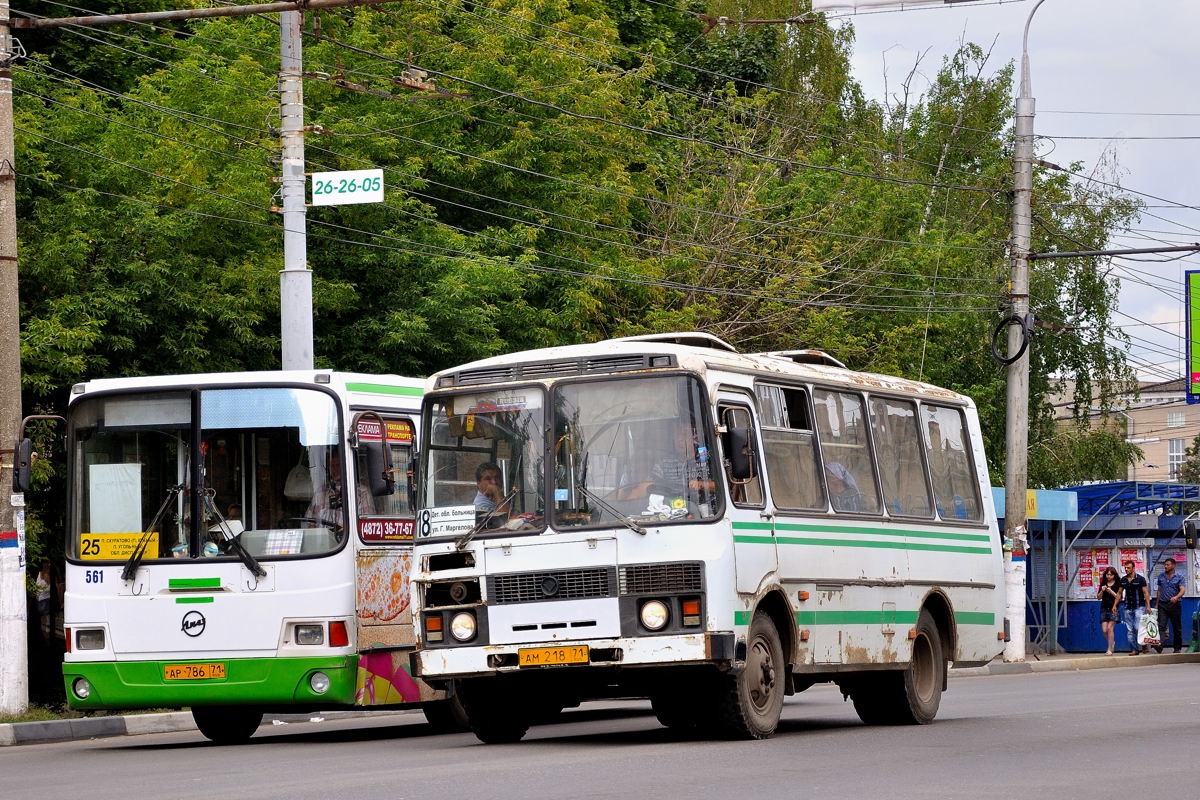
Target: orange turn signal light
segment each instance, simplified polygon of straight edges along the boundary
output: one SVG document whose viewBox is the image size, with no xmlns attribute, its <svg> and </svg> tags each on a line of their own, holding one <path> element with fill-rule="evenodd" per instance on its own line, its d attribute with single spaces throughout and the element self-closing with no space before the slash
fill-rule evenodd
<svg viewBox="0 0 1200 800">
<path fill-rule="evenodd" d="M 810 635 L 810 630 L 802 630 L 800 633 L 800 639 L 805 642 L 809 641 Z"/>
<path fill-rule="evenodd" d="M 333 647 L 343 647 L 348 646 L 349 642 L 346 624 L 344 621 L 334 621 L 329 624 L 329 644 Z"/>
<path fill-rule="evenodd" d="M 443 631 L 443 619 L 439 616 L 430 616 L 425 618 L 425 629 L 428 631 Z"/>
<path fill-rule="evenodd" d="M 683 615 L 692 616 L 697 616 L 700 612 L 700 604 L 699 600 L 687 600 L 682 602 L 682 611 Z"/>
<path fill-rule="evenodd" d="M 809 599 L 810 595 L 809 591 L 799 591 L 797 596 L 799 601 L 805 601 Z"/>
</svg>

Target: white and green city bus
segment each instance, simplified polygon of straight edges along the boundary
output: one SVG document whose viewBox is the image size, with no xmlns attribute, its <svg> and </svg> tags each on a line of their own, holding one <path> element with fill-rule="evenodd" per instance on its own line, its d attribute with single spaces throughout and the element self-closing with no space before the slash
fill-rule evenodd
<svg viewBox="0 0 1200 800">
<path fill-rule="evenodd" d="M 266 712 L 295 712 L 356 707 L 423 707 L 433 722 L 448 725 L 455 719 L 450 702 L 408 674 L 414 634 L 408 602 L 413 526 L 408 474 L 423 381 L 392 376 L 316 371 L 211 374 L 95 380 L 73 387 L 68 422 L 69 501 L 64 622 L 67 646 L 63 670 L 68 701 L 76 709 L 190 708 L 200 731 L 213 741 L 239 741 L 252 735 Z"/>
<path fill-rule="evenodd" d="M 433 375 L 421 422 L 418 526 L 412 583 L 419 638 L 414 672 L 425 681 L 456 686 L 472 729 L 485 742 L 517 741 L 539 717 L 584 699 L 647 696 L 662 724 L 761 739 L 775 732 L 785 696 L 820 682 L 836 682 L 867 724 L 928 723 L 937 713 L 949 666 L 985 664 L 1003 649 L 1003 566 L 977 415 L 970 398 L 925 383 L 853 371 L 816 350 L 741 354 L 715 337 L 694 333 L 636 337 L 494 357 Z"/>
</svg>

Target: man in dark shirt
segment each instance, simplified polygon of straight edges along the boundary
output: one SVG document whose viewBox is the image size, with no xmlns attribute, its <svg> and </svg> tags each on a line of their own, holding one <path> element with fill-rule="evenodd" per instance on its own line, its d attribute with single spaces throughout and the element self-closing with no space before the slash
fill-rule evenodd
<svg viewBox="0 0 1200 800">
<path fill-rule="evenodd" d="M 1148 585 L 1146 579 L 1135 571 L 1135 562 L 1127 559 L 1124 563 L 1125 574 L 1120 580 L 1122 591 L 1124 621 L 1127 628 L 1127 635 L 1130 648 L 1130 655 L 1136 655 L 1144 650 L 1137 644 L 1138 621 L 1141 614 L 1148 613 L 1150 604 Z"/>
<path fill-rule="evenodd" d="M 1176 572 L 1176 560 L 1167 557 L 1164 561 L 1164 572 L 1156 578 L 1156 596 L 1160 641 L 1165 644 L 1168 622 L 1171 626 L 1173 652 L 1181 652 L 1182 644 L 1181 619 L 1181 608 L 1180 601 L 1185 592 L 1184 577 Z M 1154 649 L 1161 653 L 1164 647 L 1160 644 Z"/>
</svg>

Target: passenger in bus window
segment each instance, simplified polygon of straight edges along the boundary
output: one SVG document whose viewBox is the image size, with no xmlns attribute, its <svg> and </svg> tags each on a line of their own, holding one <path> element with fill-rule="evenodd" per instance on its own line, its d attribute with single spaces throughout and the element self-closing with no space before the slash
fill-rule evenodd
<svg viewBox="0 0 1200 800">
<path fill-rule="evenodd" d="M 861 494 L 855 479 L 848 469 L 839 462 L 828 462 L 825 467 L 825 474 L 828 487 L 830 500 L 835 511 L 862 511 Z"/>
</svg>

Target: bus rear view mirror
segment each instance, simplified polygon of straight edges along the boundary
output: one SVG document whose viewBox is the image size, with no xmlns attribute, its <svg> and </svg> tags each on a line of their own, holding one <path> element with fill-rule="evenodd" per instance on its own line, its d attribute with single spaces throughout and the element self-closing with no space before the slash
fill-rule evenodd
<svg viewBox="0 0 1200 800">
<path fill-rule="evenodd" d="M 754 462 L 750 429 L 745 427 L 729 427 L 728 432 L 729 450 L 728 455 L 730 476 L 732 480 L 742 482 L 748 481 L 754 477 L 753 468 Z"/>
<path fill-rule="evenodd" d="M 389 462 L 386 443 L 382 441 L 366 441 L 359 445 L 365 449 L 369 487 L 371 495 L 377 497 L 391 495 L 395 493 L 396 488 L 391 466 Z"/>
<path fill-rule="evenodd" d="M 13 491 L 21 493 L 26 492 L 30 490 L 32 463 L 34 455 L 32 442 L 30 438 L 23 438 L 16 443 L 13 481 Z"/>
</svg>

